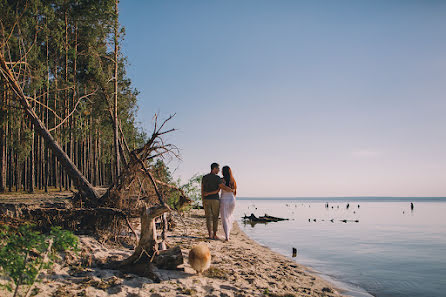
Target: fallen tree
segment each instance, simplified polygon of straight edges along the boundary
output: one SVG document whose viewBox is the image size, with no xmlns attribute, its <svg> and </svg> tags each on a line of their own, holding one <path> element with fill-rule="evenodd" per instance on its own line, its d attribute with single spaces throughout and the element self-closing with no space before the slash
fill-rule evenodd
<svg viewBox="0 0 446 297">
<path fill-rule="evenodd" d="M 104 195 L 100 197 L 88 180 L 82 174 L 56 141 L 47 128 L 32 109 L 25 94 L 1 52 L 0 53 L 0 71 L 8 86 L 14 93 L 35 132 L 44 139 L 48 146 L 53 152 L 79 191 L 73 203 L 74 208 L 65 210 L 55 209 L 41 209 L 29 214 L 29 218 L 36 217 L 40 211 L 40 218 L 47 218 L 50 224 L 71 224 L 73 230 L 90 230 L 97 234 L 100 229 L 112 228 L 118 225 L 117 219 L 123 224 L 129 224 L 128 218 L 132 213 L 139 212 L 141 219 L 141 235 L 134 254 L 117 266 L 126 269 L 132 264 L 148 265 L 152 263 L 167 263 L 171 266 L 172 261 L 155 261 L 155 259 L 166 247 L 165 241 L 166 237 L 167 221 L 164 214 L 170 210 L 155 178 L 150 169 L 150 161 L 168 155 L 178 156 L 178 149 L 173 145 L 164 143 L 162 136 L 175 130 L 165 130 L 165 125 L 173 116 L 169 117 L 158 126 L 158 122 L 155 116 L 153 132 L 147 143 L 143 147 L 131 151 L 129 160 L 115 184 L 111 185 Z M 182 190 L 170 184 L 167 189 L 180 192 L 180 203 L 185 204 L 190 202 Z M 159 239 L 155 222 L 156 217 L 161 217 L 162 227 L 161 239 Z M 176 262 L 182 259 L 177 253 L 172 253 Z M 161 183 L 161 187 L 166 187 L 166 183 Z"/>
<path fill-rule="evenodd" d="M 28 102 L 28 98 L 24 93 L 13 73 L 9 67 L 1 51 L 0 52 L 0 71 L 10 88 L 16 95 L 16 97 L 22 107 L 32 126 L 35 132 L 44 139 L 48 146 L 54 153 L 59 161 L 67 172 L 67 173 L 74 183 L 75 187 L 86 197 L 97 200 L 99 197 L 95 190 L 88 180 L 84 177 L 65 152 L 55 140 L 47 128 L 38 117 Z"/>
</svg>

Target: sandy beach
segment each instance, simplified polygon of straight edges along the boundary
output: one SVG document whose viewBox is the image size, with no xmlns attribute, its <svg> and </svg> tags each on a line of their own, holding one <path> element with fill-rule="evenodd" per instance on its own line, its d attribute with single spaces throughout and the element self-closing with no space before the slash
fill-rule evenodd
<svg viewBox="0 0 446 297">
<path fill-rule="evenodd" d="M 178 215 L 174 215 L 175 229 L 168 234 L 168 242 L 170 246 L 180 245 L 186 262 L 175 271 L 163 270 L 157 271 L 161 279 L 161 283 L 155 283 L 150 279 L 116 271 L 98 268 L 97 264 L 126 257 L 132 250 L 121 247 L 104 245 L 92 237 L 80 236 L 80 244 L 81 252 L 77 255 L 69 255 L 60 260 L 52 269 L 43 275 L 41 282 L 36 285 L 33 296 L 189 296 L 341 296 L 332 285 L 311 272 L 307 268 L 296 263 L 290 259 L 258 244 L 241 231 L 236 222 L 232 231 L 230 242 L 206 239 L 206 233 L 204 214 L 203 210 L 191 210 L 181 219 Z M 203 241 L 207 243 L 210 249 L 212 257 L 211 268 L 200 276 L 187 264 L 187 259 L 190 248 L 196 244 Z M 0 296 L 8 296 L 12 294 L 0 290 Z M 221 229 L 219 236 L 223 237 Z"/>
</svg>

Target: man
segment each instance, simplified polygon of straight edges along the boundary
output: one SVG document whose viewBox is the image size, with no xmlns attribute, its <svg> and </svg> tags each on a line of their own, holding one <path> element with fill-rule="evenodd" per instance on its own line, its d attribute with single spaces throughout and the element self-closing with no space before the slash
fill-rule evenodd
<svg viewBox="0 0 446 297">
<path fill-rule="evenodd" d="M 223 184 L 222 179 L 217 175 L 220 171 L 219 164 L 215 163 L 211 163 L 211 172 L 203 177 L 201 187 L 202 201 L 205 212 L 206 222 L 207 227 L 210 239 L 218 239 L 217 234 L 219 214 L 220 203 L 219 198 L 219 190 L 223 189 L 227 191 L 233 191 L 232 189 Z"/>
</svg>

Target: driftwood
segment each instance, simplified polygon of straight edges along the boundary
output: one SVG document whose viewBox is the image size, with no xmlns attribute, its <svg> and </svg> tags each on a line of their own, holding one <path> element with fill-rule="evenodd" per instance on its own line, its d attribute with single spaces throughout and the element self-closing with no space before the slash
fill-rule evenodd
<svg viewBox="0 0 446 297">
<path fill-rule="evenodd" d="M 144 277 L 150 278 L 156 282 L 161 282 L 160 277 L 157 271 L 159 269 L 166 269 L 173 270 L 178 269 L 177 266 L 184 263 L 182 252 L 179 246 L 163 251 L 159 251 L 157 256 L 153 259 L 152 263 L 147 257 L 147 255 L 143 255 L 136 263 L 123 265 L 119 266 L 119 263 L 117 264 L 108 265 L 108 267 L 114 269 L 118 269 L 123 272 L 135 274 Z"/>
<path fill-rule="evenodd" d="M 158 268 L 165 269 L 174 270 L 178 268 L 176 267 L 184 263 L 184 260 L 181 249 L 178 245 L 174 247 L 163 251 L 159 251 L 158 255 L 155 257 L 153 262 Z"/>
<path fill-rule="evenodd" d="M 352 222 L 359 223 L 359 220 L 351 220 L 343 219 L 345 220 L 340 220 L 340 222 L 347 223 L 348 222 Z"/>
<path fill-rule="evenodd" d="M 122 271 L 152 278 L 157 281 L 156 273 L 154 271 L 154 264 L 157 268 L 166 269 L 177 269 L 177 266 L 183 264 L 184 262 L 181 250 L 178 246 L 167 250 L 159 250 L 158 245 L 160 242 L 157 238 L 155 218 L 160 216 L 169 210 L 166 206 L 157 206 L 147 209 L 143 209 L 141 217 L 141 236 L 139 242 L 132 255 L 121 262 L 113 263 L 111 264 L 111 268 L 118 269 Z"/>
<path fill-rule="evenodd" d="M 282 218 L 270 216 L 269 217 L 266 213 L 265 216 L 256 217 L 252 212 L 250 216 L 246 216 L 246 214 L 243 218 L 244 221 L 250 223 L 263 223 L 276 222 L 280 221 L 289 220 L 286 218 Z"/>
<path fill-rule="evenodd" d="M 143 209 L 141 217 L 141 234 L 140 239 L 138 245 L 135 249 L 134 253 L 129 257 L 120 263 L 120 266 L 122 266 L 134 264 L 138 261 L 144 256 L 144 261 L 147 256 L 151 262 L 153 257 L 155 256 L 158 251 L 158 244 L 155 223 L 155 218 L 161 215 L 169 209 L 164 206 L 157 206 L 147 209 Z"/>
</svg>

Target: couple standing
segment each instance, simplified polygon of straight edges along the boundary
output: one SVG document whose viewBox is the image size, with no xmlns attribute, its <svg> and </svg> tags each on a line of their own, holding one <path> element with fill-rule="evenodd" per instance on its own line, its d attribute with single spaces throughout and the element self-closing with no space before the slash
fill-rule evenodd
<svg viewBox="0 0 446 297">
<path fill-rule="evenodd" d="M 223 179 L 218 174 L 220 171 L 219 164 L 215 163 L 211 163 L 211 172 L 203 177 L 202 180 L 201 190 L 203 206 L 205 211 L 206 223 L 210 239 L 219 239 L 217 235 L 219 214 L 221 217 L 222 223 L 225 234 L 225 240 L 228 241 L 233 222 L 232 214 L 235 208 L 235 199 L 237 186 L 231 170 L 228 165 L 222 168 Z M 218 195 L 221 190 L 221 196 Z"/>
</svg>

